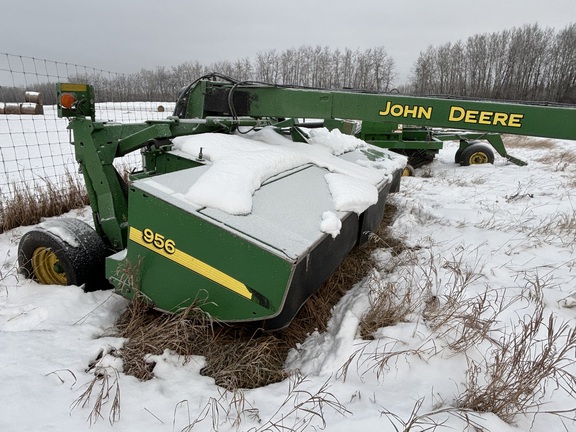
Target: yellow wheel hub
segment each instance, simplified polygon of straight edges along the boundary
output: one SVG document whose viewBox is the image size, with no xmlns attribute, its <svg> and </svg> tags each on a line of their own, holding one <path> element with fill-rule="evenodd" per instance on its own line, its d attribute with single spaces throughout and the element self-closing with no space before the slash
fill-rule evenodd
<svg viewBox="0 0 576 432">
<path fill-rule="evenodd" d="M 50 248 L 40 247 L 33 251 L 32 260 L 32 268 L 35 276 L 39 283 L 53 285 L 67 285 L 67 277 L 55 253 Z"/>
<path fill-rule="evenodd" d="M 407 165 L 404 169 L 402 175 L 403 176 L 414 176 L 415 174 L 414 168 L 410 165 Z"/>
<path fill-rule="evenodd" d="M 469 161 L 470 165 L 477 164 L 484 164 L 489 163 L 489 159 L 487 154 L 483 152 L 475 152 L 469 157 Z"/>
</svg>

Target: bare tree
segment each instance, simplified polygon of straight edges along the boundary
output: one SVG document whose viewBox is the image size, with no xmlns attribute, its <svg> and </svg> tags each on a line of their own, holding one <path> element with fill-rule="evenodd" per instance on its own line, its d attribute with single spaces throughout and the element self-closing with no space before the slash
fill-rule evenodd
<svg viewBox="0 0 576 432">
<path fill-rule="evenodd" d="M 569 103 L 576 103 L 576 24 L 572 24 L 558 33 L 550 53 L 549 75 L 547 95 L 549 99 Z"/>
<path fill-rule="evenodd" d="M 497 33 L 471 36 L 466 42 L 447 43 L 438 47 L 430 47 L 420 54 L 414 66 L 410 84 L 418 94 L 428 94 L 439 93 L 466 96 L 509 99 L 530 100 L 572 101 L 575 96 L 576 63 L 574 46 L 576 46 L 576 26 L 572 25 L 557 34 L 551 29 L 543 29 L 534 24 Z"/>
</svg>

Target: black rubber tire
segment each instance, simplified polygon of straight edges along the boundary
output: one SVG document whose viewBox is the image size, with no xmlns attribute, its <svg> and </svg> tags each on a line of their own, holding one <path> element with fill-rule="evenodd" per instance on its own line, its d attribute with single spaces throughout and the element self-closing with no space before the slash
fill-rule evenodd
<svg viewBox="0 0 576 432">
<path fill-rule="evenodd" d="M 23 235 L 18 245 L 18 260 L 21 271 L 27 277 L 45 284 L 52 284 L 84 286 L 84 291 L 91 291 L 111 288 L 105 278 L 105 271 L 104 266 L 106 254 L 106 248 L 100 236 L 87 224 L 77 219 L 62 218 L 45 221 Z M 51 257 L 51 263 L 46 263 L 38 260 L 47 257 Z"/>
<path fill-rule="evenodd" d="M 482 144 L 473 144 L 465 148 L 462 152 L 460 164 L 463 166 L 473 165 L 487 163 L 494 164 L 494 153 L 490 147 L 486 145 Z"/>
<path fill-rule="evenodd" d="M 456 152 L 454 158 L 454 160 L 456 164 L 460 164 L 462 160 L 462 149 L 459 148 Z"/>
<path fill-rule="evenodd" d="M 456 151 L 454 158 L 455 163 L 457 164 L 461 164 L 462 160 L 462 152 L 467 146 L 474 145 L 482 142 L 478 140 L 465 141 L 467 140 L 461 140 L 460 143 L 461 147 Z"/>
</svg>

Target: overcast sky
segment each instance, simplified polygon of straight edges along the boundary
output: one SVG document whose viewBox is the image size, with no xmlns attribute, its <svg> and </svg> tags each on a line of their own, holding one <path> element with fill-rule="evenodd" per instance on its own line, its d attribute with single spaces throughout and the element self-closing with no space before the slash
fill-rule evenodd
<svg viewBox="0 0 576 432">
<path fill-rule="evenodd" d="M 529 24 L 561 29 L 576 21 L 576 0 L 291 0 L 280 2 L 269 0 L 228 0 L 210 1 L 174 0 L 0 0 L 0 52 L 64 62 L 117 72 L 130 73 L 159 66 L 173 66 L 189 61 L 198 61 L 204 65 L 226 60 L 233 62 L 241 58 L 255 58 L 256 53 L 275 49 L 279 52 L 304 45 L 329 47 L 333 50 L 347 48 L 362 50 L 382 46 L 395 61 L 399 77 L 397 85 L 405 82 L 418 55 L 429 46 L 464 40 L 471 35 L 496 32 Z"/>
</svg>

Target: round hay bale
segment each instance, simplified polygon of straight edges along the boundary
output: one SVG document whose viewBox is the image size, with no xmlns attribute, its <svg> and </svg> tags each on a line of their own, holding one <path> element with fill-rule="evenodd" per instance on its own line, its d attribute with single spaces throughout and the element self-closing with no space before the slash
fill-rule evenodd
<svg viewBox="0 0 576 432">
<path fill-rule="evenodd" d="M 157 108 L 157 112 L 164 112 L 165 110 L 164 106 L 163 105 L 159 105 Z"/>
<path fill-rule="evenodd" d="M 20 114 L 20 104 L 16 103 L 6 103 L 4 108 L 5 114 Z"/>
<path fill-rule="evenodd" d="M 42 105 L 42 98 L 40 93 L 39 92 L 31 91 L 26 91 L 25 94 L 25 102 L 35 103 L 41 105 Z"/>
<path fill-rule="evenodd" d="M 32 115 L 36 115 L 43 114 L 43 107 L 40 105 L 36 103 L 26 102 L 27 103 L 22 103 L 20 106 L 20 112 L 21 114 Z"/>
</svg>

